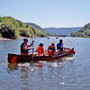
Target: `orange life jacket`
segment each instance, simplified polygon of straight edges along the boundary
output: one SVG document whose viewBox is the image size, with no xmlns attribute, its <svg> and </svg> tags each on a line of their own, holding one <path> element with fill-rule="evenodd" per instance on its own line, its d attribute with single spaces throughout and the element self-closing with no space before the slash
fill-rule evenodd
<svg viewBox="0 0 90 90">
<path fill-rule="evenodd" d="M 43 47 L 39 46 L 38 47 L 36 50 L 37 53 L 38 51 L 38 56 L 41 56 L 39 55 L 44 54 L 44 50 Z"/>
</svg>

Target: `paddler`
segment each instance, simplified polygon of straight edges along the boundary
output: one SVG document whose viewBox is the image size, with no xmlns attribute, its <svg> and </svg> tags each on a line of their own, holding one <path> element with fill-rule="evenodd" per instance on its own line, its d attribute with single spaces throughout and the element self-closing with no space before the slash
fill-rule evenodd
<svg viewBox="0 0 90 90">
<path fill-rule="evenodd" d="M 38 56 L 43 56 L 44 54 L 44 50 L 43 45 L 44 44 L 40 43 L 36 50 L 36 51 L 38 54 Z"/>
<path fill-rule="evenodd" d="M 58 41 L 60 42 L 57 44 L 57 54 L 61 54 L 68 51 L 69 49 L 70 51 L 70 48 L 64 47 L 63 44 L 63 40 L 62 39 Z"/>
<path fill-rule="evenodd" d="M 64 49 L 63 44 L 63 40 L 62 39 L 58 41 L 60 42 L 57 44 L 58 55 L 59 54 L 63 53 L 63 47 Z"/>
<path fill-rule="evenodd" d="M 56 50 L 55 48 L 55 44 L 53 42 L 48 48 L 48 55 L 54 55 Z"/>
<path fill-rule="evenodd" d="M 21 55 L 30 55 L 30 54 L 29 50 L 33 50 L 35 48 L 29 48 L 33 45 L 34 41 L 32 41 L 30 45 L 27 45 L 28 41 L 28 39 L 26 38 L 24 39 L 23 40 L 23 44 L 22 42 L 20 49 L 21 47 Z"/>
</svg>

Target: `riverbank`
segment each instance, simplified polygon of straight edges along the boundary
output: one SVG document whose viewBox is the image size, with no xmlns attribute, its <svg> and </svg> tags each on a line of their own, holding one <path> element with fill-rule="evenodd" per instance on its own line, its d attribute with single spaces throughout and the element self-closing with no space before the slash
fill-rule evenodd
<svg viewBox="0 0 90 90">
<path fill-rule="evenodd" d="M 4 38 L 0 37 L 0 41 L 4 41 L 13 40 L 13 39 Z"/>
<path fill-rule="evenodd" d="M 15 40 L 27 38 L 28 37 L 19 37 L 18 39 L 14 39 L 4 38 L 0 37 L 0 41 L 6 41 Z"/>
<path fill-rule="evenodd" d="M 0 37 L 0 41 L 7 41 L 14 40 L 23 39 L 28 37 L 20 37 L 16 39 L 12 39 Z M 37 38 L 39 37 L 35 37 L 33 38 Z M 31 37 L 28 38 L 29 40 Z"/>
</svg>

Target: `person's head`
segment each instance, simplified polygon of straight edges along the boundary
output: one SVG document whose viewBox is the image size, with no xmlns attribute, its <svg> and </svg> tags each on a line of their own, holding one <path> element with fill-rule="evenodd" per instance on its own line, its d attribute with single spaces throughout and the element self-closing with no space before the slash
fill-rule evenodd
<svg viewBox="0 0 90 90">
<path fill-rule="evenodd" d="M 28 39 L 26 38 L 22 40 L 26 43 L 28 42 Z"/>
<path fill-rule="evenodd" d="M 43 43 L 40 43 L 39 46 L 43 46 Z"/>
<path fill-rule="evenodd" d="M 59 43 L 62 43 L 64 41 L 61 39 L 60 38 Z"/>
<path fill-rule="evenodd" d="M 55 44 L 53 43 L 51 43 L 51 46 L 55 47 Z"/>
</svg>

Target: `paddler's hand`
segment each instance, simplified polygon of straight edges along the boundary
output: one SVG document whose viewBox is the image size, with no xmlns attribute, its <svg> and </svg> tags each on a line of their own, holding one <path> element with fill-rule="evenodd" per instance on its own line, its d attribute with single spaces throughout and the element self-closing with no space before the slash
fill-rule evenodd
<svg viewBox="0 0 90 90">
<path fill-rule="evenodd" d="M 34 50 L 34 47 L 32 47 L 31 50 Z"/>
<path fill-rule="evenodd" d="M 34 50 L 34 47 L 30 47 L 30 48 L 27 49 L 29 50 Z"/>
<path fill-rule="evenodd" d="M 33 39 L 30 45 L 27 46 L 30 47 L 33 45 L 34 41 Z"/>
<path fill-rule="evenodd" d="M 34 40 L 32 40 L 32 43 L 34 43 Z"/>
</svg>

